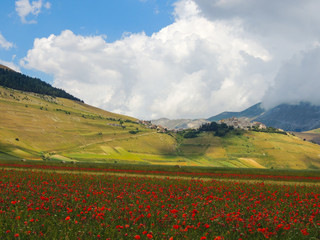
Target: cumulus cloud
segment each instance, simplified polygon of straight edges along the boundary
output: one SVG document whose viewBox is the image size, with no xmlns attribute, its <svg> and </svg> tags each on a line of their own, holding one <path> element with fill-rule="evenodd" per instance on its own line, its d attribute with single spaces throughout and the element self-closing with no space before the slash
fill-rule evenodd
<svg viewBox="0 0 320 240">
<path fill-rule="evenodd" d="M 310 102 L 315 105 L 320 105 L 320 96 L 319 92 L 320 86 L 320 47 L 316 47 L 310 50 L 302 52 L 296 55 L 290 60 L 285 63 L 280 70 L 275 79 L 274 85 L 270 87 L 265 96 L 263 100 L 264 106 L 265 108 L 269 108 L 273 107 L 282 103 L 294 104 L 298 104 L 300 102 Z"/>
<path fill-rule="evenodd" d="M 54 76 L 54 85 L 64 89 L 93 105 L 112 111 L 146 119 L 162 117 L 179 118 L 191 118 L 208 117 L 226 110 L 241 110 L 264 99 L 267 105 L 292 100 L 289 94 L 282 94 L 291 76 L 285 73 L 292 67 L 302 70 L 300 76 L 306 68 L 302 57 L 294 63 L 281 66 L 284 61 L 291 58 L 293 54 L 314 45 L 320 32 L 320 18 L 316 12 L 320 4 L 314 0 L 301 1 L 295 0 L 274 1 L 236 0 L 179 0 L 174 5 L 175 9 L 173 13 L 175 20 L 172 24 L 149 36 L 144 33 L 125 34 L 121 40 L 110 43 L 102 36 L 80 36 L 67 29 L 59 35 L 52 35 L 46 38 L 35 39 L 33 48 L 21 62 L 22 66 L 39 70 Z M 305 95 L 294 89 L 308 80 L 308 87 L 314 84 L 311 77 L 304 80 L 300 77 L 292 79 L 291 88 L 292 95 L 300 96 L 293 99 L 311 99 L 306 86 Z M 310 68 L 316 68 L 317 60 Z M 313 54 L 310 58 L 317 58 L 317 54 Z M 313 29 L 307 26 L 312 23 Z M 305 58 L 310 53 L 304 53 Z M 308 16 L 304 13 L 308 10 Z"/>
<path fill-rule="evenodd" d="M 194 1 L 190 0 L 182 0 L 184 1 L 179 1 L 174 4 L 175 8 L 174 15 L 177 19 L 184 19 L 192 17 L 195 17 L 199 15 L 200 11 L 197 4 Z"/>
<path fill-rule="evenodd" d="M 266 107 L 270 107 L 282 103 L 296 103 L 300 101 L 309 101 L 315 104 L 319 105 L 320 101 L 315 100 L 317 94 L 312 87 L 314 80 L 309 76 L 310 71 L 313 73 L 317 72 L 317 65 L 311 64 L 308 70 L 303 62 L 304 57 L 315 58 L 313 63 L 317 63 L 317 54 L 311 54 L 315 49 L 310 51 L 307 49 L 313 49 L 314 45 L 318 44 L 320 33 L 320 16 L 317 11 L 320 7 L 320 2 L 316 0 L 308 0 L 304 1 L 294 0 L 273 1 L 265 0 L 194 0 L 201 12 L 203 16 L 212 21 L 230 21 L 237 19 L 241 21 L 243 28 L 246 32 L 247 36 L 260 43 L 270 54 L 272 58 L 268 65 L 264 65 L 264 68 L 269 69 L 269 81 L 265 86 L 267 90 L 266 96 L 262 98 Z M 290 76 L 290 72 L 301 71 L 299 77 Z M 256 60 L 251 63 L 256 64 Z M 302 72 L 305 70 L 309 72 Z"/>
<path fill-rule="evenodd" d="M 241 105 L 248 105 L 248 101 L 258 101 L 260 89 L 265 77 L 260 73 L 248 68 L 247 64 L 254 58 L 264 63 L 270 59 L 268 52 L 254 40 L 246 37 L 240 22 L 212 22 L 202 17 L 191 7 L 187 7 L 185 11 L 181 10 L 174 23 L 164 28 L 151 36 L 147 36 L 143 33 L 129 35 L 118 41 L 109 44 L 102 36 L 79 36 L 69 30 L 63 31 L 59 36 L 52 35 L 47 38 L 36 39 L 33 47 L 21 63 L 25 67 L 37 69 L 54 75 L 54 85 L 63 88 L 80 97 L 89 103 L 108 110 L 148 119 L 166 116 L 174 118 L 179 117 L 198 117 L 215 113 Z"/>
<path fill-rule="evenodd" d="M 303 1 L 297 0 L 281 0 L 283 1 L 255 0 L 193 0 L 206 18 L 213 20 L 225 20 L 237 18 L 242 19 L 244 25 L 248 31 L 267 38 L 278 37 L 289 38 L 294 36 L 304 40 L 305 36 L 301 36 L 302 32 L 309 35 L 318 36 L 320 32 L 320 26 L 313 24 L 320 21 L 318 10 L 320 6 L 320 2 L 316 0 L 307 0 Z"/>
<path fill-rule="evenodd" d="M 29 0 L 16 0 L 15 5 L 15 9 L 18 15 L 20 16 L 22 23 L 27 23 L 31 24 L 32 23 L 36 23 L 36 21 L 34 20 L 29 20 L 29 21 L 26 19 L 29 14 L 36 16 L 40 13 L 43 8 L 49 9 L 51 8 L 51 4 L 48 2 L 44 3 L 42 0 L 34 1 L 30 2 Z"/>
<path fill-rule="evenodd" d="M 1 33 L 0 34 L 0 47 L 5 49 L 7 50 L 13 47 L 13 43 L 9 42 L 5 39 Z"/>
</svg>

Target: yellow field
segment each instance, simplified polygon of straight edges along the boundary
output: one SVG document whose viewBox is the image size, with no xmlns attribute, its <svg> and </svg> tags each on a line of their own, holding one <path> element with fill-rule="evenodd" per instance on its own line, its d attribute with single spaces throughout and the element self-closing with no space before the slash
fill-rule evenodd
<svg viewBox="0 0 320 240">
<path fill-rule="evenodd" d="M 77 161 L 94 162 L 171 165 L 259 168 L 320 169 L 320 146 L 302 140 L 291 135 L 252 132 L 248 132 L 241 136 L 232 135 L 222 138 L 214 136 L 210 133 L 202 133 L 199 137 L 192 139 L 185 139 L 177 141 L 176 135 L 161 134 L 137 123 L 137 119 L 105 111 L 82 103 L 60 98 L 55 98 L 32 93 L 28 93 L 0 87 L 0 158 L 10 159 L 16 157 L 26 159 L 56 161 Z M 138 134 L 132 134 L 128 131 L 139 129 Z"/>
</svg>

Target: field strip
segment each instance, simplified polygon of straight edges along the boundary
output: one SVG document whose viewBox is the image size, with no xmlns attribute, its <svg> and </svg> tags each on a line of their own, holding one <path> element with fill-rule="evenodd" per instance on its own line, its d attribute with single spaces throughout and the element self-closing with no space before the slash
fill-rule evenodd
<svg viewBox="0 0 320 240">
<path fill-rule="evenodd" d="M 130 139 L 131 138 L 144 136 L 154 134 L 156 134 L 156 132 L 146 132 L 148 133 L 137 134 L 133 136 L 117 137 L 119 138 L 106 139 L 102 141 L 98 141 L 89 143 L 75 147 L 64 149 L 62 150 L 64 151 L 73 150 L 77 149 L 86 148 L 93 145 L 99 144 L 103 144 L 109 142 L 120 140 Z M 60 152 L 62 151 L 58 151 L 58 153 Z"/>
<path fill-rule="evenodd" d="M 29 171 L 47 172 L 67 174 L 85 174 L 100 175 L 119 176 L 119 177 L 123 176 L 145 178 L 143 177 L 152 178 L 164 179 L 168 178 L 173 179 L 188 180 L 192 180 L 213 181 L 211 180 L 220 181 L 230 182 L 249 183 L 260 183 L 280 185 L 289 185 L 312 186 L 320 186 L 320 182 L 315 182 L 293 181 L 286 181 L 278 180 L 280 181 L 272 180 L 250 179 L 242 179 L 220 178 L 210 178 L 197 176 L 191 177 L 166 175 L 146 174 L 127 173 L 105 172 L 82 171 L 55 170 L 45 169 L 25 169 L 19 168 L 1 167 L 0 169 L 8 170 Z"/>
</svg>

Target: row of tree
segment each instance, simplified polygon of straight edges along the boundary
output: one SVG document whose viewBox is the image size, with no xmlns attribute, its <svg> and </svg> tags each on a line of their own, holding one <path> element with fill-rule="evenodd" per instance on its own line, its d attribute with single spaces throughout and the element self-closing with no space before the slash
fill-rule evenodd
<svg viewBox="0 0 320 240">
<path fill-rule="evenodd" d="M 245 131 L 231 126 L 226 125 L 228 124 L 222 123 L 220 124 L 216 122 L 212 122 L 210 123 L 206 123 L 202 125 L 197 129 L 187 129 L 181 132 L 180 134 L 185 138 L 193 138 L 197 137 L 199 133 L 204 132 L 211 132 L 216 136 L 223 137 L 227 135 L 229 133 L 237 135 L 240 135 Z M 261 129 L 255 126 L 248 130 L 260 132 L 275 133 L 282 134 L 286 135 L 287 133 L 285 131 L 277 129 L 273 127 L 268 127 L 264 129 Z"/>
<path fill-rule="evenodd" d="M 182 134 L 184 138 L 193 138 L 197 137 L 198 134 L 202 132 L 211 132 L 216 136 L 222 137 L 228 134 L 228 133 L 232 133 L 238 135 L 239 135 L 243 132 L 239 129 L 234 129 L 234 127 L 232 126 L 228 126 L 227 124 L 223 123 L 220 124 L 216 122 L 212 122 L 210 123 L 206 123 L 200 126 L 197 130 L 193 129 L 184 130 L 181 134 Z"/>
<path fill-rule="evenodd" d="M 78 98 L 75 97 L 61 89 L 53 87 L 49 84 L 39 79 L 30 77 L 20 73 L 0 68 L 0 85 L 6 87 L 14 89 L 28 92 L 32 92 L 40 94 L 49 95 L 55 97 L 59 97 L 73 100 L 83 102 L 83 101 Z"/>
</svg>

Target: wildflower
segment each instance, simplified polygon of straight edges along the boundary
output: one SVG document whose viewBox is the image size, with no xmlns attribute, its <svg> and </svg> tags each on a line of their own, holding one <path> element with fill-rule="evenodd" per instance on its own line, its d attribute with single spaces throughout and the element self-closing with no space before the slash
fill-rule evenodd
<svg viewBox="0 0 320 240">
<path fill-rule="evenodd" d="M 306 228 L 305 228 L 300 230 L 302 234 L 306 236 L 310 234 L 308 233 Z"/>
<path fill-rule="evenodd" d="M 174 230 L 175 229 L 179 229 L 180 226 L 178 225 L 173 225 Z"/>
</svg>

